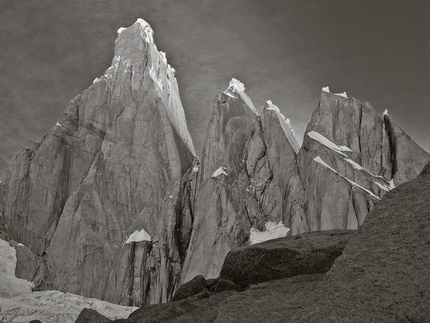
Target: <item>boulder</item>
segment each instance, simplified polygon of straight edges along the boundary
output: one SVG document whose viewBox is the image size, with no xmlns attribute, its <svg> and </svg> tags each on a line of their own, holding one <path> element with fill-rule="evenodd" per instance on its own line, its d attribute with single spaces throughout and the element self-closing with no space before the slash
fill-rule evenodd
<svg viewBox="0 0 430 323">
<path fill-rule="evenodd" d="M 280 238 L 268 241 L 250 246 L 230 251 L 225 260 L 221 270 L 220 276 L 231 280 L 236 284 L 242 286 L 273 280 L 295 276 L 315 274 L 327 272 L 331 267 L 336 258 L 340 256 L 346 244 L 353 234 L 353 231 L 332 230 L 334 231 L 312 232 L 292 237 Z"/>
<path fill-rule="evenodd" d="M 187 298 L 199 293 L 202 292 L 207 289 L 207 285 L 206 280 L 203 276 L 200 275 L 195 277 L 191 280 L 181 286 L 176 292 L 171 301 L 175 301 Z"/>
<path fill-rule="evenodd" d="M 112 321 L 96 311 L 92 309 L 84 308 L 80 313 L 78 317 L 75 322 L 76 323 L 107 323 Z"/>
</svg>

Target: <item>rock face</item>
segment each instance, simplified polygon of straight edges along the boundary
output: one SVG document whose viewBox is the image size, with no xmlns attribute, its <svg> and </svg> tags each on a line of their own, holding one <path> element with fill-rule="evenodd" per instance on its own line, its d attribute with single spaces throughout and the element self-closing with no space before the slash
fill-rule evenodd
<svg viewBox="0 0 430 323">
<path fill-rule="evenodd" d="M 70 102 L 63 116 L 45 137 L 37 143 L 17 154 L 0 182 L 0 230 L 30 249 L 18 253 L 19 275 L 32 278 L 36 289 L 57 289 L 125 305 L 144 305 L 169 301 L 179 286 L 201 274 L 205 279 L 218 277 L 228 251 L 249 245 L 251 232 L 256 233 L 275 227 L 292 235 L 310 231 L 341 229 L 357 229 L 370 211 L 388 191 L 418 175 L 430 156 L 411 139 L 390 115 L 379 116 L 370 105 L 341 94 L 331 94 L 326 87 L 308 125 L 303 144 L 300 149 L 289 121 L 272 102 L 268 101 L 259 114 L 239 81 L 232 79 L 228 88 L 216 94 L 200 160 L 196 157 L 187 127 L 174 70 L 153 42 L 153 31 L 147 23 L 140 19 L 129 28 L 121 28 L 115 44 L 115 55 L 111 67 L 84 92 Z M 218 280 L 215 288 L 227 290 L 232 288 L 230 280 Z M 271 236 L 265 232 L 259 236 Z"/>
<path fill-rule="evenodd" d="M 83 93 L 70 102 L 64 115 L 40 142 L 24 150 L 14 158 L 1 183 L 0 206 L 5 229 L 18 241 L 26 245 L 37 255 L 44 259 L 51 288 L 128 305 L 137 305 L 167 301 L 176 287 L 189 234 L 189 213 L 182 218 L 182 205 L 189 205 L 191 191 L 182 191 L 179 187 L 189 187 L 193 176 L 191 170 L 187 173 L 193 162 L 194 150 L 188 131 L 173 69 L 167 63 L 165 54 L 157 50 L 152 38 L 153 31 L 147 23 L 140 19 L 129 28 L 119 30 L 112 66 Z M 153 240 L 124 243 L 134 231 L 144 229 Z M 181 240 L 176 234 L 177 230 L 183 233 Z"/>
<path fill-rule="evenodd" d="M 430 159 L 429 154 L 416 144 L 397 124 L 393 117 L 386 114 L 381 118 L 367 102 L 363 103 L 355 99 L 322 91 L 320 101 L 313 113 L 307 128 L 298 160 L 300 174 L 306 194 L 307 206 L 306 212 L 310 230 L 349 229 L 357 229 L 362 223 L 367 214 L 385 193 L 401 183 L 415 178 Z"/>
<path fill-rule="evenodd" d="M 397 124 L 393 117 L 385 113 L 382 118 L 367 102 L 363 103 L 346 95 L 332 94 L 324 87 L 319 102 L 308 125 L 302 146 L 300 150 L 289 122 L 269 100 L 259 116 L 240 83 L 233 79 L 228 89 L 216 95 L 204 142 L 201 170 L 198 176 L 197 193 L 195 198 L 194 221 L 190 245 L 182 273 L 182 283 L 199 274 L 207 278 L 218 276 L 224 259 L 228 251 L 248 244 L 251 228 L 264 230 L 264 224 L 270 221 L 282 222 L 292 235 L 309 231 L 340 229 L 357 229 L 363 222 L 368 213 L 384 194 L 399 184 L 415 178 L 430 159 L 430 155 L 415 143 Z"/>
<path fill-rule="evenodd" d="M 258 115 L 250 99 L 245 93 L 243 84 L 233 78 L 226 91 L 217 93 L 213 105 L 212 115 L 208 124 L 203 147 L 201 165 L 198 177 L 198 186 L 195 198 L 194 219 L 190 245 L 186 257 L 182 274 L 182 282 L 188 281 L 197 275 L 202 275 L 207 278 L 217 277 L 226 254 L 232 249 L 248 244 L 251 227 L 262 230 L 267 221 L 277 222 L 281 221 L 296 232 L 308 230 L 305 219 L 303 200 L 303 190 L 296 165 L 296 156 L 298 145 L 288 121 L 280 113 L 278 108 L 268 101 L 261 115 Z"/>
<path fill-rule="evenodd" d="M 270 322 L 310 323 L 315 322 L 400 322 L 427 322 L 430 314 L 429 304 L 430 300 L 430 252 L 428 247 L 430 231 L 430 163 L 419 177 L 387 193 L 368 215 L 360 229 L 351 235 L 342 253 L 335 261 L 331 269 L 325 274 L 300 275 L 251 285 L 249 289 L 241 292 L 233 291 L 212 294 L 203 299 L 195 296 L 166 304 L 146 306 L 132 313 L 125 322 Z M 235 251 L 244 253 L 254 246 Z M 313 237 L 314 233 L 303 236 L 303 240 Z M 264 244 L 277 244 L 276 240 Z"/>
</svg>

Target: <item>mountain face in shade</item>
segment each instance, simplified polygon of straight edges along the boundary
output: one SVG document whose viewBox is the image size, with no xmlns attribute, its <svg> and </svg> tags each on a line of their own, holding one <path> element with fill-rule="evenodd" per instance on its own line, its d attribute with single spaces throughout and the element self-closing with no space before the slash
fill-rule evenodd
<svg viewBox="0 0 430 323">
<path fill-rule="evenodd" d="M 387 113 L 382 118 L 370 106 L 344 94 L 331 94 L 326 87 L 308 125 L 302 147 L 298 145 L 290 122 L 271 101 L 267 101 L 260 115 L 246 94 L 244 85 L 233 78 L 226 90 L 216 93 L 200 160 L 196 156 L 187 127 L 174 70 L 153 42 L 152 28 L 140 18 L 132 27 L 119 29 L 112 66 L 84 92 L 70 102 L 62 118 L 40 142 L 16 155 L 0 184 L 0 226 L 14 239 L 24 244 L 34 254 L 18 259 L 18 263 L 32 259 L 37 263 L 33 280 L 37 289 L 56 289 L 121 304 L 138 306 L 169 301 L 179 285 L 199 275 L 209 278 L 218 276 L 228 251 L 250 244 L 250 232 L 259 233 L 275 228 L 294 235 L 304 232 L 335 229 L 357 229 L 368 213 L 384 194 L 400 184 L 416 177 L 430 158 L 429 154 L 417 145 Z"/>
<path fill-rule="evenodd" d="M 115 55 L 111 67 L 84 92 L 70 102 L 64 115 L 40 142 L 24 150 L 14 158 L 1 183 L 1 211 L 6 230 L 16 240 L 21 242 L 43 259 L 44 268 L 39 271 L 40 288 L 57 289 L 128 305 L 168 301 L 178 281 L 175 277 L 181 272 L 181 253 L 186 247 L 174 235 L 180 225 L 187 226 L 186 220 L 178 220 L 182 201 L 181 180 L 193 163 L 194 149 L 187 127 L 173 68 L 168 65 L 164 53 L 158 51 L 152 39 L 152 30 L 146 22 L 139 20 L 129 28 L 120 30 L 115 45 Z M 141 230 L 150 235 L 152 241 L 125 243 L 130 235 Z"/>
</svg>

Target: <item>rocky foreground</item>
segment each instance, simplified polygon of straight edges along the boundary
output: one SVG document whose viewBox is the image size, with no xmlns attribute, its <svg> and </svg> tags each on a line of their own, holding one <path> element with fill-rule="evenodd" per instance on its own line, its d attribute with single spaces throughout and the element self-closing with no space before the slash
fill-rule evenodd
<svg viewBox="0 0 430 323">
<path fill-rule="evenodd" d="M 83 310 L 76 323 L 91 322 L 231 322 L 361 322 L 428 322 L 430 314 L 430 168 L 429 163 L 419 177 L 387 193 L 369 214 L 360 229 L 354 232 L 342 231 L 321 232 L 274 240 L 230 252 L 223 266 L 220 278 L 207 280 L 199 275 L 178 290 L 173 301 L 166 304 L 144 306 L 131 314 L 128 319 L 111 321 L 90 310 Z"/>
</svg>

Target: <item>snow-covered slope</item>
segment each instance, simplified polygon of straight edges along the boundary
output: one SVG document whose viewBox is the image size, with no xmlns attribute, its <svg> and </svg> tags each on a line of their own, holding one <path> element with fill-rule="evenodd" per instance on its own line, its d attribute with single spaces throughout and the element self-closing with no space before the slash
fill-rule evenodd
<svg viewBox="0 0 430 323">
<path fill-rule="evenodd" d="M 9 245 L 6 241 L 0 239 L 0 322 L 27 322 L 37 319 L 44 323 L 73 323 L 83 308 L 91 308 L 111 319 L 127 318 L 138 307 L 126 307 L 102 301 L 73 294 L 50 290 L 51 291 L 32 292 L 32 283 L 23 279 L 19 279 L 15 277 L 16 257 L 15 249 Z"/>
</svg>

